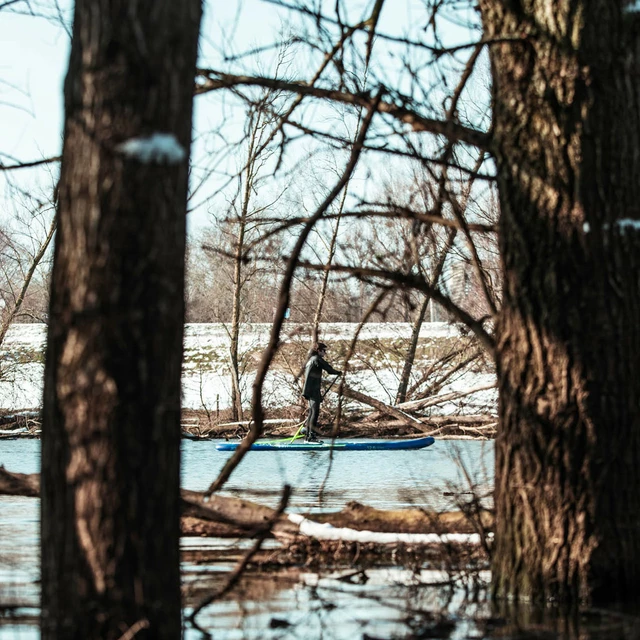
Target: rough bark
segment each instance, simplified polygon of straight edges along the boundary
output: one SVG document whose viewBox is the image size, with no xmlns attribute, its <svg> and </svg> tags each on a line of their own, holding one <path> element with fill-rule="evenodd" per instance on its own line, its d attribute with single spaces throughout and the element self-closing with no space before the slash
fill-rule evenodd
<svg viewBox="0 0 640 640">
<path fill-rule="evenodd" d="M 76 0 L 70 65 L 65 84 L 65 125 L 45 376 L 42 446 L 42 638 L 114 639 L 139 628 L 136 638 L 180 638 L 181 632 L 179 569 L 179 530 L 180 382 L 184 308 L 183 299 L 185 223 L 193 84 L 201 7 L 199 1 L 143 0 L 139 2 Z M 147 158 L 126 155 L 122 143 L 157 133 L 175 137 L 184 152 L 182 159 L 171 154 Z"/>
<path fill-rule="evenodd" d="M 496 541 L 493 560 L 495 594 L 577 602 L 584 597 L 596 602 L 631 599 L 640 587 L 640 379 L 637 368 L 640 345 L 640 228 L 625 220 L 640 221 L 640 106 L 638 74 L 640 13 L 623 10 L 625 2 L 608 0 L 511 3 L 494 0 L 480 0 L 486 38 L 504 39 L 490 47 L 493 82 L 494 141 L 501 205 L 500 236 L 505 296 L 497 325 L 497 359 L 500 425 L 496 446 Z"/>
</svg>

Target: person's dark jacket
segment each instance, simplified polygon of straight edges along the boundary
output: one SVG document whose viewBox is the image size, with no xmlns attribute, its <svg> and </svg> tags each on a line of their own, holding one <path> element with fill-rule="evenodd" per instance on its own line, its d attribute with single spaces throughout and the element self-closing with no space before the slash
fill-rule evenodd
<svg viewBox="0 0 640 640">
<path fill-rule="evenodd" d="M 321 379 L 323 370 L 332 375 L 339 375 L 342 373 L 335 369 L 324 360 L 317 352 L 310 357 L 305 367 L 305 375 L 302 395 L 306 400 L 313 399 L 319 401 L 322 399 L 321 390 Z"/>
</svg>

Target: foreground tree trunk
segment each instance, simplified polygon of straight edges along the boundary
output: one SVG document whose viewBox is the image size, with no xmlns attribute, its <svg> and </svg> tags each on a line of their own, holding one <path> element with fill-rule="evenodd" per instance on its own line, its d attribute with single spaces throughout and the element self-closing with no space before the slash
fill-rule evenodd
<svg viewBox="0 0 640 640">
<path fill-rule="evenodd" d="M 42 637 L 54 639 L 179 638 L 181 633 L 179 567 L 179 531 L 180 381 L 183 326 L 183 285 L 188 153 L 190 148 L 193 83 L 201 7 L 199 1 L 143 0 L 139 2 L 76 0 L 71 57 L 65 88 L 65 136 L 59 188 L 59 225 L 56 239 L 45 377 L 42 452 Z"/>
<path fill-rule="evenodd" d="M 640 590 L 640 377 L 637 370 L 640 350 L 640 140 L 639 50 L 640 14 L 623 9 L 622 0 L 569 0 L 554 3 L 538 0 L 527 4 L 480 0 L 486 38 L 504 39 L 491 47 L 494 100 L 494 135 L 501 203 L 500 237 L 504 274 L 504 301 L 497 328 L 500 428 L 496 446 L 496 536 L 493 563 L 495 593 L 503 595 L 595 601 L 628 600 Z"/>
</svg>

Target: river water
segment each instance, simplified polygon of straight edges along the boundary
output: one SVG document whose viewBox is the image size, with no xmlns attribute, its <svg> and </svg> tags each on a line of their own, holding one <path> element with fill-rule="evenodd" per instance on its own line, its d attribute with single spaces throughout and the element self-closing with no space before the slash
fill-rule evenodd
<svg viewBox="0 0 640 640">
<path fill-rule="evenodd" d="M 264 639 L 341 640 L 441 638 L 453 640 L 491 638 L 560 638 L 587 640 L 640 639 L 640 618 L 637 611 L 590 611 L 588 615 L 568 618 L 551 608 L 533 611 L 520 605 L 517 611 L 496 617 L 481 586 L 490 578 L 484 571 L 473 584 L 480 592 L 468 591 L 469 581 L 464 574 L 455 575 L 455 588 L 436 586 L 452 577 L 439 567 L 419 567 L 409 570 L 400 566 L 369 568 L 355 576 L 351 570 L 326 570 L 323 574 L 304 566 L 291 569 L 247 573 L 231 594 L 203 609 L 196 619 L 203 632 L 186 624 L 184 639 L 260 640 Z M 438 509 L 452 508 L 452 493 L 472 489 L 481 494 L 488 493 L 493 483 L 493 447 L 491 442 L 437 440 L 433 446 L 419 451 L 386 451 L 336 452 L 332 459 L 328 452 L 249 452 L 223 491 L 275 507 L 285 482 L 294 487 L 289 510 L 310 514 L 338 510 L 352 500 L 386 510 L 416 506 Z M 0 640 L 36 640 L 39 636 L 38 499 L 0 496 Z M 221 586 L 249 541 L 183 537 L 183 585 L 203 596 Z M 183 441 L 183 487 L 195 490 L 207 489 L 230 454 L 215 451 L 215 441 Z M 0 440 L 0 464 L 12 471 L 28 473 L 39 471 L 40 442 L 36 440 Z M 277 549 L 276 541 L 266 541 L 265 547 Z"/>
<path fill-rule="evenodd" d="M 290 510 L 309 514 L 339 510 L 352 500 L 382 509 L 394 509 L 411 507 L 446 508 L 452 500 L 450 493 L 457 487 L 468 487 L 470 477 L 481 491 L 489 491 L 493 478 L 493 448 L 490 442 L 466 441 L 437 441 L 430 448 L 414 451 L 377 451 L 337 452 L 332 456 L 327 452 L 250 452 L 232 476 L 222 493 L 239 496 L 271 506 L 277 505 L 285 482 L 293 487 Z M 355 585 L 343 580 L 341 575 L 320 576 L 313 572 L 303 570 L 276 578 L 272 575 L 253 576 L 238 599 L 229 598 L 206 609 L 197 618 L 202 627 L 215 629 L 215 638 L 248 638 L 281 637 L 285 628 L 292 624 L 303 638 L 353 638 L 365 633 L 391 633 L 406 628 L 405 621 L 398 622 L 402 608 L 398 605 L 409 597 L 406 582 L 410 583 L 414 599 L 424 600 L 425 592 L 415 591 L 417 575 L 396 568 L 368 571 L 367 585 Z M 0 606 L 18 606 L 0 626 L 0 640 L 38 638 L 38 499 L 0 496 Z M 182 446 L 182 487 L 194 490 L 206 490 L 231 454 L 215 450 L 215 441 L 185 441 Z M 40 443 L 37 439 L 0 440 L 0 464 L 10 471 L 28 473 L 39 472 Z M 243 545 L 235 540 L 183 538 L 183 549 L 203 548 L 224 553 Z M 234 564 L 222 562 L 211 567 L 182 564 L 186 581 L 194 580 L 209 570 L 218 573 L 230 570 Z M 184 634 L 188 638 L 203 637 L 192 629 Z"/>
<path fill-rule="evenodd" d="M 201 630 L 185 625 L 184 639 L 260 640 L 264 639 L 341 640 L 440 638 L 454 640 L 489 638 L 562 638 L 586 640 L 640 639 L 640 620 L 636 611 L 590 612 L 587 617 L 565 618 L 552 609 L 534 612 L 521 606 L 517 612 L 497 617 L 488 603 L 483 584 L 490 578 L 485 571 L 472 583 L 480 592 L 469 591 L 469 578 L 463 574 L 456 575 L 454 588 L 438 586 L 453 577 L 439 567 L 418 567 L 411 570 L 398 566 L 369 568 L 356 575 L 349 569 L 318 571 L 302 566 L 292 569 L 246 573 L 231 594 L 203 609 L 196 619 Z M 336 452 L 332 459 L 328 452 L 249 452 L 222 492 L 275 506 L 286 482 L 294 488 L 289 510 L 309 514 L 340 509 L 352 500 L 386 510 L 419 506 L 435 509 L 452 508 L 453 492 L 473 490 L 482 495 L 489 492 L 493 482 L 493 442 L 437 440 L 433 446 L 419 451 L 380 451 Z M 39 500 L 29 498 L 0 496 L 0 640 L 35 640 L 39 637 L 38 618 L 39 582 L 38 537 Z M 249 542 L 232 539 L 183 538 L 183 586 L 198 595 L 191 602 L 219 589 Z M 206 490 L 231 454 L 215 451 L 215 441 L 187 441 L 183 441 L 183 488 Z M 10 471 L 30 473 L 39 471 L 40 442 L 36 440 L 0 440 L 0 464 Z M 266 541 L 265 546 L 277 550 L 277 541 Z"/>
</svg>

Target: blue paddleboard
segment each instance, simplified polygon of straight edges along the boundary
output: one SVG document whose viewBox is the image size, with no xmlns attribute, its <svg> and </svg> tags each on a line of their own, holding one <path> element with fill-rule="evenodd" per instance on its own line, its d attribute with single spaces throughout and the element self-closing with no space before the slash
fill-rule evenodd
<svg viewBox="0 0 640 640">
<path fill-rule="evenodd" d="M 434 437 L 428 436 L 420 438 L 401 440 L 383 440 L 351 441 L 329 440 L 317 443 L 308 443 L 300 438 L 294 441 L 290 439 L 277 441 L 257 442 L 252 445 L 250 450 L 261 451 L 286 450 L 295 451 L 319 451 L 324 450 L 343 451 L 366 450 L 398 450 L 421 449 L 434 444 Z M 232 451 L 240 447 L 240 442 L 216 444 L 216 449 L 222 451 Z"/>
</svg>

